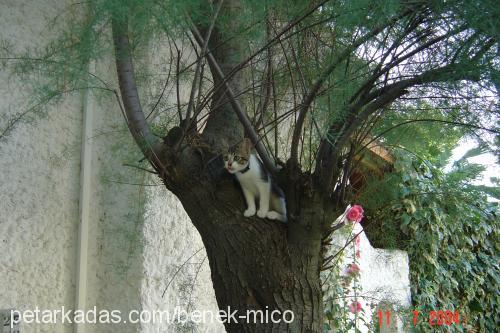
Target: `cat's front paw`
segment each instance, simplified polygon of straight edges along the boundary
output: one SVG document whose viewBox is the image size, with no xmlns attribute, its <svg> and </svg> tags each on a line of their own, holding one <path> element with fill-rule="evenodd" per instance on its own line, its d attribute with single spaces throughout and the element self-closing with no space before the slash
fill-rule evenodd
<svg viewBox="0 0 500 333">
<path fill-rule="evenodd" d="M 267 214 L 267 218 L 272 220 L 276 220 L 280 219 L 281 215 L 278 213 L 274 211 L 269 211 Z"/>
<path fill-rule="evenodd" d="M 250 209 L 246 209 L 243 214 L 246 217 L 250 217 L 255 215 L 255 208 L 253 209 L 248 208 Z"/>
<path fill-rule="evenodd" d="M 265 218 L 267 216 L 268 212 L 269 211 L 260 210 L 260 208 L 257 212 L 257 216 L 260 218 Z"/>
</svg>

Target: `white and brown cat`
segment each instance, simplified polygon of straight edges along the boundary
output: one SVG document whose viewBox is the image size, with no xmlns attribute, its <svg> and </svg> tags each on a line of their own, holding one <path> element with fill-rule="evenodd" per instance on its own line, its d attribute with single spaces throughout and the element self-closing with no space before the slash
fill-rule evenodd
<svg viewBox="0 0 500 333">
<path fill-rule="evenodd" d="M 244 216 L 249 217 L 257 214 L 258 217 L 287 222 L 285 197 L 282 190 L 274 184 L 270 174 L 265 168 L 263 164 L 253 149 L 253 145 L 249 139 L 245 138 L 241 143 L 228 149 L 223 156 L 224 165 L 228 172 L 235 175 L 240 185 L 246 201 L 247 208 L 244 212 Z M 256 203 L 258 199 L 258 210 L 256 210 Z"/>
</svg>

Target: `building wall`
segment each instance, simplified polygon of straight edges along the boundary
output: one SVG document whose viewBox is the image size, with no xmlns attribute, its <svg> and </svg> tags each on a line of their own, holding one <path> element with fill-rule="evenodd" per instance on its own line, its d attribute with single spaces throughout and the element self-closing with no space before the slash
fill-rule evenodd
<svg viewBox="0 0 500 333">
<path fill-rule="evenodd" d="M 339 304 L 347 310 L 348 317 L 351 322 L 356 323 L 357 331 L 365 333 L 373 332 L 377 327 L 381 333 L 402 333 L 410 326 L 408 320 L 412 312 L 411 305 L 411 296 L 409 274 L 409 260 L 406 251 L 381 249 L 373 248 L 360 223 L 353 223 L 346 220 L 345 213 L 337 219 L 337 223 L 344 219 L 345 226 L 334 233 L 330 250 L 330 254 L 335 256 L 339 266 L 340 274 L 330 279 L 333 283 L 342 285 L 343 289 L 342 295 L 338 295 L 335 289 L 327 289 L 326 294 L 327 299 L 334 298 L 335 302 Z M 350 269 L 354 263 L 359 269 L 359 273 L 354 275 Z M 378 310 L 383 311 L 382 325 L 379 327 Z M 390 324 L 386 324 L 386 311 L 390 312 Z M 353 306 L 351 311 L 350 305 L 360 303 L 360 310 Z M 355 332 L 354 328 L 348 332 Z"/>
<path fill-rule="evenodd" d="M 7 139 L 0 141 L 0 309 L 14 308 L 19 309 L 50 308 L 73 305 L 75 289 L 75 261 L 78 218 L 79 161 L 79 149 L 81 137 L 81 103 L 77 96 L 67 100 L 57 108 L 51 108 L 45 117 L 36 120 L 37 125 L 20 124 Z M 33 1 L 29 3 L 8 0 L 0 2 L 0 36 L 17 42 L 13 45 L 17 50 L 42 44 L 39 35 L 51 36 L 51 32 L 43 21 L 56 10 L 61 9 L 62 1 Z M 0 128 L 5 128 L 7 119 L 29 107 L 29 90 L 20 82 L 9 78 L 9 73 L 2 64 L 0 70 Z M 70 327 L 48 325 L 44 329 L 31 325 L 25 325 L 25 332 L 70 332 Z"/>
<path fill-rule="evenodd" d="M 86 309 L 120 310 L 125 320 L 131 310 L 144 310 L 171 309 L 178 305 L 186 309 L 217 310 L 208 266 L 200 238 L 176 198 L 161 187 L 146 186 L 156 180 L 143 171 L 123 164 L 137 164 L 142 156 L 132 141 L 113 96 L 97 96 L 90 91 L 85 104 L 88 112 L 93 115 L 90 135 L 84 139 L 90 146 L 90 201 L 87 209 L 89 216 L 89 240 L 87 245 L 88 265 L 86 296 Z M 44 116 L 27 115 L 8 136 L 0 141 L 0 227 L 0 309 L 34 310 L 38 308 L 51 310 L 75 308 L 79 250 L 78 235 L 80 216 L 79 212 L 82 138 L 84 104 L 81 93 L 66 96 L 63 103 L 47 108 Z M 69 0 L 17 1 L 0 1 L 0 39 L 12 41 L 16 51 L 43 45 L 59 30 L 47 21 L 68 8 Z M 0 69 L 0 130 L 16 114 L 25 110 L 30 99 L 29 90 L 23 81 L 9 75 L 9 68 L 3 65 Z M 180 332 L 177 323 L 137 324 L 87 324 L 85 332 Z M 97 64 L 92 64 L 88 70 L 98 74 L 113 86 L 117 87 L 113 59 L 109 57 Z M 75 325 L 47 324 L 39 325 L 22 323 L 20 332 L 73 332 Z M 175 273 L 192 251 L 200 248 L 198 262 L 189 262 L 179 275 Z M 220 324 L 197 328 L 203 332 L 222 332 L 224 328 Z M 164 298 L 160 297 L 166 284 L 172 278 L 172 282 Z"/>
<path fill-rule="evenodd" d="M 162 187 L 151 187 L 148 191 L 149 200 L 146 206 L 146 216 L 144 228 L 145 239 L 144 258 L 145 277 L 142 281 L 141 292 L 142 308 L 149 311 L 167 311 L 173 319 L 176 312 L 185 311 L 189 313 L 196 311 L 218 311 L 210 275 L 210 270 L 206 253 L 199 235 L 193 226 L 178 199 Z M 169 332 L 175 333 L 188 332 L 195 332 L 218 333 L 225 331 L 222 324 L 208 321 L 203 325 L 190 321 L 183 321 L 181 317 L 166 326 L 160 322 L 143 323 L 142 332 L 152 333 Z"/>
</svg>

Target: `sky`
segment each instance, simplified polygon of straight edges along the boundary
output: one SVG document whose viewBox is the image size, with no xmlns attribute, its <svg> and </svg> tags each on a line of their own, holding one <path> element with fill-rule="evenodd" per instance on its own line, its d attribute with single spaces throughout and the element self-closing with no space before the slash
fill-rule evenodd
<svg viewBox="0 0 500 333">
<path fill-rule="evenodd" d="M 486 169 L 482 174 L 482 179 L 476 180 L 474 184 L 491 186 L 495 185 L 490 181 L 491 177 L 500 177 L 500 167 L 497 163 L 497 158 L 491 153 L 486 153 L 481 155 L 470 158 L 467 160 L 471 163 L 475 163 L 485 165 Z M 477 144 L 474 140 L 468 139 L 462 139 L 457 146 L 453 151 L 450 159 L 450 163 L 446 166 L 445 171 L 449 171 L 454 161 L 459 159 L 469 150 L 477 146 Z"/>
</svg>

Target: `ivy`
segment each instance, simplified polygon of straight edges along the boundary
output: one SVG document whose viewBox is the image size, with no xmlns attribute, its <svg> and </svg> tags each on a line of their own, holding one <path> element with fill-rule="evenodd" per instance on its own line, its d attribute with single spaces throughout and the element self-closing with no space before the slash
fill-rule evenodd
<svg viewBox="0 0 500 333">
<path fill-rule="evenodd" d="M 410 275 L 413 307 L 423 315 L 412 328 L 415 332 L 435 332 L 438 327 L 429 325 L 428 319 L 431 311 L 447 310 L 459 313 L 460 323 L 440 326 L 440 331 L 451 332 L 469 332 L 472 328 L 483 332 L 495 332 L 500 320 L 497 308 L 500 301 L 500 275 L 498 269 L 500 244 L 499 239 L 498 203 L 488 202 L 488 196 L 481 186 L 472 185 L 472 181 L 477 178 L 482 169 L 476 165 L 470 164 L 464 159 L 455 164 L 451 172 L 445 173 L 427 161 L 418 160 L 405 156 L 399 156 L 394 171 L 381 180 L 375 181 L 367 187 L 366 193 L 371 192 L 362 201 L 372 222 L 364 228 L 374 244 L 390 244 L 407 251 L 410 259 Z M 372 194 L 381 182 L 385 183 L 384 189 L 392 188 L 390 204 L 381 205 L 370 198 L 385 195 L 381 193 Z M 384 233 L 386 226 L 399 232 Z M 487 193 L 498 193 L 496 189 Z M 412 320 L 406 321 L 413 324 Z"/>
</svg>

